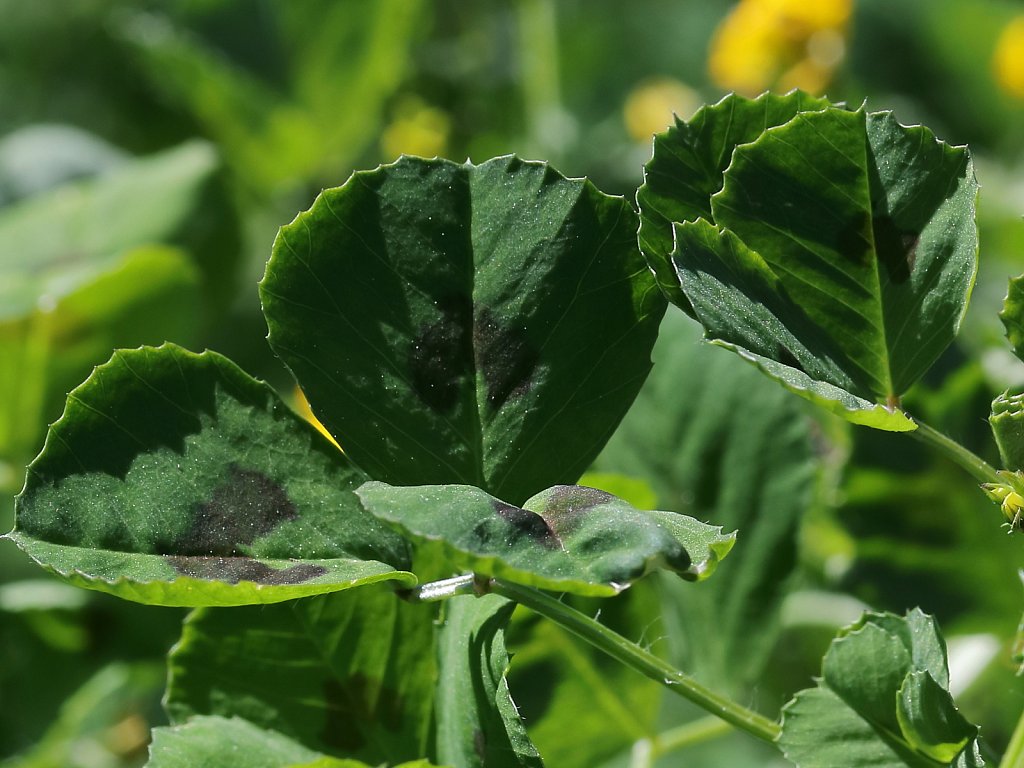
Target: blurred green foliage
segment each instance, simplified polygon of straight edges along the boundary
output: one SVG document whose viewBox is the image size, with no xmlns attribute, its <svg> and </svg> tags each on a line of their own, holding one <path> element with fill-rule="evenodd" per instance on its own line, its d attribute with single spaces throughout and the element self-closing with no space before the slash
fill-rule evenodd
<svg viewBox="0 0 1024 768">
<path fill-rule="evenodd" d="M 995 458 L 984 420 L 993 395 L 1024 377 L 1024 368 L 1009 355 L 996 314 L 1009 276 L 1024 272 L 1024 87 L 1014 72 L 1024 72 L 1023 5 L 1009 0 L 822 0 L 820 19 L 772 16 L 759 0 L 615 0 L 417 1 L 131 0 L 0 0 L 0 421 L 0 521 L 9 524 L 23 469 L 62 410 L 64 396 L 116 347 L 174 341 L 195 349 L 210 346 L 281 386 L 288 377 L 266 348 L 255 288 L 277 228 L 310 203 L 314 192 L 403 152 L 475 160 L 508 153 L 548 160 L 567 175 L 588 175 L 604 190 L 632 197 L 650 154 L 650 135 L 731 88 L 709 65 L 718 45 L 774 55 L 758 88 L 798 85 L 874 109 L 894 109 L 902 123 L 923 122 L 951 144 L 971 143 L 980 181 L 981 268 L 971 309 L 957 343 L 908 398 L 908 407 L 977 451 Z M 983 497 L 957 471 L 900 438 L 825 421 L 814 434 L 839 487 L 799 524 L 800 565 L 786 583 L 793 591 L 766 620 L 776 640 L 762 690 L 787 692 L 813 674 L 833 628 L 853 617 L 798 608 L 831 593 L 831 606 L 866 604 L 899 612 L 916 605 L 937 613 L 947 632 L 989 636 L 996 650 L 962 689 L 968 717 L 991 725 L 985 736 L 1000 748 L 1024 703 L 1024 690 L 1011 675 L 1010 650 L 1022 596 L 1014 570 L 1024 564 L 1015 538 L 1000 537 Z M 0 732 L 0 755 L 20 766 L 141 764 L 147 728 L 160 723 L 161 658 L 178 635 L 180 614 L 80 594 L 37 579 L 39 573 L 5 541 L 0 550 L 0 701 L 7 716 Z M 538 713 L 539 742 L 570 729 L 546 705 L 584 699 L 571 680 L 561 690 L 525 692 L 528 709 Z M 690 765 L 766 765 L 764 752 L 729 739 L 692 750 Z M 541 651 L 532 637 L 548 631 L 523 627 L 524 685 L 544 664 L 593 663 L 569 645 Z M 609 460 L 601 472 L 622 472 L 686 497 L 686 473 L 657 481 Z M 669 704 L 660 719 L 667 728 L 692 716 Z M 645 602 L 620 611 L 653 616 Z M 666 442 L 684 444 L 686 424 Z M 71 753 L 94 755 L 93 762 L 72 762 Z"/>
</svg>

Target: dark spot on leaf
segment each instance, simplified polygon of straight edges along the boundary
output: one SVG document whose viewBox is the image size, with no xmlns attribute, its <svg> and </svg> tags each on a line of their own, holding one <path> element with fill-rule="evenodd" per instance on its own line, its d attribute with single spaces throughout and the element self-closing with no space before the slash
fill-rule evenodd
<svg viewBox="0 0 1024 768">
<path fill-rule="evenodd" d="M 480 308 L 474 317 L 473 340 L 478 368 L 482 374 L 487 388 L 487 405 L 493 411 L 498 409 L 511 398 L 520 396 L 529 390 L 539 357 L 523 330 L 503 327 L 493 312 L 486 308 Z"/>
<path fill-rule="evenodd" d="M 878 256 L 893 283 L 902 283 L 909 279 L 914 267 L 919 234 L 912 232 L 900 230 L 889 216 L 876 215 L 873 220 L 873 233 Z"/>
<path fill-rule="evenodd" d="M 328 572 L 323 566 L 302 563 L 283 569 L 275 569 L 260 561 L 246 557 L 198 557 L 164 556 L 170 565 L 181 575 L 194 578 L 236 584 L 243 580 L 265 585 L 281 585 L 300 584 L 324 575 Z"/>
<path fill-rule="evenodd" d="M 280 524 L 298 518 L 298 512 L 282 487 L 261 472 L 242 469 L 233 464 L 229 469 L 228 479 L 214 490 L 209 500 L 196 506 L 191 525 L 173 545 L 171 551 L 178 555 L 202 555 L 231 557 L 243 554 L 237 547 L 250 544 L 259 537 L 267 534 Z"/>
<path fill-rule="evenodd" d="M 550 549 L 559 549 L 561 545 L 558 538 L 543 517 L 533 512 L 499 501 L 494 499 L 492 506 L 496 514 L 510 524 L 519 534 L 524 535 Z"/>
<path fill-rule="evenodd" d="M 614 496 L 604 491 L 583 486 L 563 486 L 554 486 L 544 500 L 543 516 L 556 531 L 560 532 L 569 530 L 576 526 L 583 515 L 592 508 L 615 500 Z"/>
<path fill-rule="evenodd" d="M 437 307 L 441 314 L 440 318 L 433 323 L 421 326 L 409 354 L 409 365 L 413 389 L 425 404 L 438 411 L 449 411 L 457 405 L 461 380 L 469 374 L 469 340 L 468 331 L 471 324 L 471 297 L 453 296 L 440 300 Z"/>
<path fill-rule="evenodd" d="M 859 212 L 838 234 L 835 244 L 835 248 L 843 257 L 860 265 L 865 266 L 869 264 L 872 256 L 871 245 L 868 233 L 869 215 L 865 212 Z"/>
<path fill-rule="evenodd" d="M 352 752 L 367 745 L 366 728 L 382 726 L 389 731 L 398 732 L 402 727 L 406 706 L 405 699 L 393 689 L 386 686 L 379 679 L 370 677 L 362 673 L 356 673 L 343 681 L 329 679 L 324 682 L 323 687 L 326 720 L 322 736 L 324 743 L 337 749 Z"/>
</svg>

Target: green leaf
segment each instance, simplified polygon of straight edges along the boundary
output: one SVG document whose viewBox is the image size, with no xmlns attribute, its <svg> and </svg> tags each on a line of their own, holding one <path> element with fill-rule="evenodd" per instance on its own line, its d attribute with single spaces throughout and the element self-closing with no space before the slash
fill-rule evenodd
<svg viewBox="0 0 1024 768">
<path fill-rule="evenodd" d="M 644 182 L 636 194 L 641 213 L 639 245 L 654 268 L 661 287 L 673 301 L 692 316 L 694 311 L 679 286 L 679 281 L 668 260 L 674 246 L 673 223 L 713 218 L 710 198 L 722 188 L 723 174 L 731 161 L 734 147 L 754 140 L 768 128 L 786 123 L 799 112 L 823 109 L 831 105 L 827 100 L 814 98 L 797 90 L 783 96 L 766 93 L 753 100 L 732 94 L 713 105 L 702 106 L 687 122 L 676 117 L 674 126 L 654 138 L 653 158 L 644 166 Z"/>
<path fill-rule="evenodd" d="M 510 695 L 505 677 L 509 664 L 509 658 L 504 645 L 504 632 L 516 604 L 495 595 L 479 597 L 461 596 L 446 600 L 444 618 L 438 637 L 438 683 L 436 692 L 437 762 L 459 768 L 541 768 L 543 762 L 528 736 Z"/>
<path fill-rule="evenodd" d="M 798 534 L 805 517 L 819 496 L 825 463 L 817 426 L 810 420 L 807 406 L 734 357 L 700 342 L 699 325 L 679 312 L 666 314 L 653 354 L 654 368 L 635 403 L 595 464 L 596 470 L 617 472 L 645 481 L 657 496 L 652 503 L 740 532 L 735 556 L 698 590 L 671 578 L 656 580 L 663 594 L 662 612 L 671 659 L 700 679 L 741 699 L 756 687 L 761 701 L 770 707 L 764 684 L 765 670 L 780 633 L 780 609 L 797 569 Z M 715 627 L 715 642 L 707 642 L 707 627 Z"/>
<path fill-rule="evenodd" d="M 196 338 L 202 311 L 199 275 L 191 258 L 180 250 L 164 246 L 143 246 L 129 250 L 107 266 L 105 271 L 60 298 L 40 301 L 28 315 L 0 323 L 0 454 L 20 464 L 27 463 L 41 441 L 47 423 L 58 418 L 68 392 L 86 377 L 94 366 L 108 359 L 112 348 L 158 343 L 171 339 L 182 344 Z"/>
<path fill-rule="evenodd" d="M 392 764 L 425 756 L 432 739 L 432 714 L 437 668 L 433 655 L 435 606 L 405 603 L 381 585 L 275 605 L 222 610 L 205 608 L 192 613 L 184 624 L 182 638 L 169 657 L 170 674 L 165 705 L 173 723 L 183 723 L 197 715 L 242 716 L 259 727 L 275 730 L 311 749 L 377 763 Z"/>
<path fill-rule="evenodd" d="M 241 718 L 208 717 L 197 717 L 182 725 L 154 729 L 147 768 L 193 768 L 199 766 L 214 768 L 235 768 L 241 764 L 249 768 L 373 768 L 366 763 L 356 760 L 334 758 L 312 750 L 278 732 L 261 728 Z M 394 768 L 431 768 L 431 764 L 424 760 L 404 763 Z"/>
<path fill-rule="evenodd" d="M 666 568 L 692 581 L 708 577 L 734 544 L 735 534 L 723 535 L 720 529 L 676 513 L 639 510 L 603 491 L 579 486 L 557 486 L 537 494 L 520 507 L 508 504 L 473 486 L 427 486 L 395 487 L 371 480 L 356 491 L 366 509 L 414 540 L 441 541 L 457 562 L 474 572 L 541 588 L 594 596 L 613 596 L 655 568 Z"/>
<path fill-rule="evenodd" d="M 1024 275 L 1009 279 L 1008 293 L 1005 298 L 1003 308 L 999 315 L 1005 329 L 1006 336 L 1017 357 L 1024 360 Z"/>
<path fill-rule="evenodd" d="M 867 614 L 858 623 L 841 632 L 833 642 L 823 662 L 822 675 L 815 688 L 802 691 L 784 708 L 780 744 L 787 758 L 801 768 L 852 768 L 890 766 L 934 767 L 940 765 L 985 765 L 978 754 L 977 729 L 959 714 L 949 693 L 945 646 L 934 620 L 915 609 L 902 618 L 889 614 Z"/>
<path fill-rule="evenodd" d="M 379 133 L 380 112 L 405 77 L 411 48 L 425 22 L 421 0 L 383 0 L 370 6 L 341 4 L 321 6 L 288 3 L 267 9 L 258 29 L 267 35 L 251 42 L 265 47 L 271 62 L 259 70 L 275 72 L 271 78 L 260 78 L 247 66 L 224 55 L 224 50 L 186 24 L 175 25 L 173 10 L 159 15 L 155 9 L 119 14 L 114 26 L 124 41 L 131 47 L 153 87 L 186 113 L 221 144 L 236 174 L 263 196 L 284 185 L 291 185 L 350 167 Z"/>
<path fill-rule="evenodd" d="M 365 479 L 315 429 L 286 408 L 271 390 L 216 353 L 193 354 L 173 345 L 118 352 L 70 395 L 64 415 L 51 427 L 43 451 L 30 466 L 26 487 L 16 501 L 16 530 L 7 535 L 40 564 L 73 583 L 142 602 L 166 605 L 231 605 L 279 601 L 389 579 L 411 583 L 412 575 L 392 567 L 406 564 L 406 545 L 363 511 L 352 491 Z"/>
<path fill-rule="evenodd" d="M 456 483 L 474 485 L 518 505 L 542 488 L 578 479 L 624 414 L 650 369 L 649 355 L 665 305 L 636 245 L 637 218 L 626 201 L 601 194 L 588 181 L 565 179 L 545 164 L 504 157 L 476 165 L 412 158 L 353 176 L 344 186 L 323 192 L 309 211 L 281 230 L 260 289 L 272 347 L 293 371 L 317 416 L 353 460 L 373 477 L 393 484 Z"/>
<path fill-rule="evenodd" d="M 0 255 L 0 322 L 27 315 L 39 304 L 50 305 L 103 274 L 116 264 L 127 249 L 156 242 L 178 246 L 190 253 L 203 277 L 210 306 L 216 306 L 232 295 L 239 250 L 238 223 L 223 181 L 219 158 L 209 143 L 193 141 L 161 153 L 127 163 L 108 173 L 85 182 L 63 186 L 0 210 L 0 239 L 6 244 Z"/>
<path fill-rule="evenodd" d="M 1012 471 L 1024 469 L 1024 388 L 1018 387 L 1008 390 L 996 397 L 992 404 L 989 422 L 1005 468 Z"/>
<path fill-rule="evenodd" d="M 856 423 L 897 431 L 915 428 L 898 409 L 899 397 L 917 380 L 954 338 L 967 305 L 977 266 L 977 236 L 973 220 L 977 186 L 968 152 L 939 142 L 926 128 L 900 126 L 890 114 L 832 109 L 799 113 L 785 124 L 770 128 L 753 142 L 734 147 L 721 189 L 709 198 L 710 216 L 675 224 L 675 248 L 661 271 L 672 269 L 709 338 L 733 350 L 790 389 Z"/>
</svg>

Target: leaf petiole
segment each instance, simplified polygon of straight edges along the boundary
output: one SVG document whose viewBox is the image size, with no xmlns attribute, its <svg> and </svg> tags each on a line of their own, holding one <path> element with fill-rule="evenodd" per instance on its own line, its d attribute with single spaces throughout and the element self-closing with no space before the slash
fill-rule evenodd
<svg viewBox="0 0 1024 768">
<path fill-rule="evenodd" d="M 1005 482 L 997 470 L 977 455 L 948 436 L 929 426 L 918 419 L 914 418 L 917 429 L 907 433 L 920 441 L 937 449 L 948 458 L 959 465 L 979 481 L 983 483 L 1001 484 Z"/>
<path fill-rule="evenodd" d="M 728 723 L 767 742 L 775 742 L 780 732 L 780 726 L 775 722 L 713 691 L 666 662 L 577 610 L 542 592 L 498 579 L 491 579 L 488 590 L 512 600 L 555 622 L 615 659 L 657 682 Z"/>
</svg>

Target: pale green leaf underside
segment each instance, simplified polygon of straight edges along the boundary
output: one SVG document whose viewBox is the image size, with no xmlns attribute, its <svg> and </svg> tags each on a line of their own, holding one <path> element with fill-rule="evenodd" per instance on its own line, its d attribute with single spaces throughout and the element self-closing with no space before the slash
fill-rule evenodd
<svg viewBox="0 0 1024 768">
<path fill-rule="evenodd" d="M 780 746 L 787 757 L 800 768 L 875 768 L 904 766 L 931 768 L 949 764 L 984 765 L 977 756 L 977 729 L 959 714 L 948 691 L 948 677 L 944 645 L 933 620 L 916 609 L 903 618 L 888 614 L 867 614 L 861 621 L 840 633 L 826 654 L 817 687 L 802 691 L 784 708 Z"/>
<path fill-rule="evenodd" d="M 616 594 L 657 567 L 671 570 L 690 580 L 706 579 L 734 544 L 735 534 L 723 535 L 721 529 L 673 512 L 641 511 L 603 491 L 579 486 L 557 486 L 535 495 L 521 508 L 501 501 L 473 486 L 429 486 L 395 487 L 371 481 L 356 491 L 366 509 L 414 539 L 442 541 L 463 566 L 485 575 L 548 589 L 602 597 Z"/>
<path fill-rule="evenodd" d="M 251 378 L 224 358 L 209 351 L 198 356 L 172 345 L 119 352 L 70 394 L 64 415 L 51 427 L 43 451 L 29 467 L 25 489 L 16 501 L 16 529 L 9 537 L 45 567 L 75 583 L 130 599 L 166 605 L 230 605 L 273 602 L 389 579 L 413 583 L 412 574 L 394 569 L 406 565 L 406 547 L 398 537 L 362 510 L 352 491 L 365 479 L 309 425 L 289 410 L 266 385 Z"/>
<path fill-rule="evenodd" d="M 218 179 L 220 162 L 211 144 L 195 141 L 121 166 L 92 180 L 66 185 L 5 209 L 0 215 L 0 239 L 6 244 L 0 256 L 0 321 L 30 313 L 40 300 L 50 305 L 111 270 L 129 248 L 162 242 L 182 246 L 197 260 L 201 272 L 221 278 L 214 289 L 222 291 L 231 287 L 227 278 L 235 261 L 235 229 L 226 196 Z M 206 224 L 206 218 L 217 223 L 216 229 Z"/>
<path fill-rule="evenodd" d="M 446 601 L 436 644 L 438 671 L 435 703 L 437 726 L 436 757 L 439 763 L 466 768 L 542 768 L 543 762 L 531 741 L 510 694 L 505 676 L 510 662 L 504 639 L 506 627 L 516 604 L 496 595 L 480 596 L 458 596 Z"/>
<path fill-rule="evenodd" d="M 322 192 L 312 207 L 280 230 L 260 291 L 271 345 L 294 373 L 318 417 L 356 464 L 375 478 L 395 484 L 456 483 L 474 485 L 518 504 L 543 487 L 577 481 L 618 424 L 650 369 L 649 355 L 666 304 L 636 245 L 637 217 L 626 200 L 605 196 L 586 180 L 565 178 L 547 165 L 504 156 L 479 165 L 407 157 L 376 170 L 356 173 L 344 186 Z"/>
<path fill-rule="evenodd" d="M 314 751 L 275 731 L 263 729 L 241 718 L 226 718 L 214 716 L 199 716 L 182 725 L 154 729 L 147 768 L 237 768 L 244 765 L 248 768 L 374 768 L 368 764 L 360 761 L 333 757 Z M 424 759 L 398 765 L 393 768 L 431 768 L 431 764 Z"/>
<path fill-rule="evenodd" d="M 755 141 L 732 148 L 721 188 L 710 197 L 704 216 L 674 224 L 675 247 L 668 259 L 686 298 L 710 338 L 764 361 L 760 367 L 801 394 L 857 422 L 888 429 L 910 429 L 914 426 L 894 410 L 901 395 L 916 381 L 954 338 L 967 305 L 977 266 L 974 202 L 977 188 L 967 151 L 943 144 L 924 128 L 900 126 L 889 113 L 868 114 L 832 108 L 814 112 L 800 112 L 787 122 L 764 131 Z M 891 417 L 879 411 L 879 404 L 892 411 Z M 876 413 L 862 417 L 856 412 L 867 409 Z"/>
</svg>

